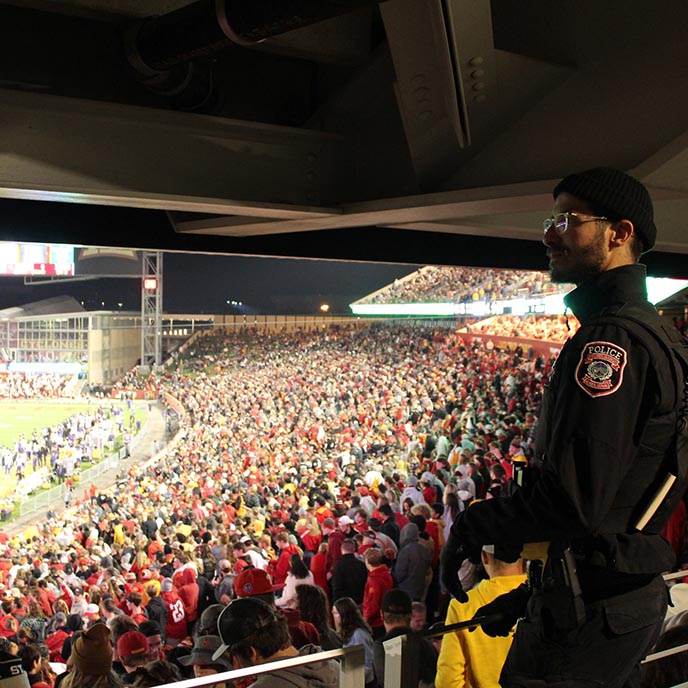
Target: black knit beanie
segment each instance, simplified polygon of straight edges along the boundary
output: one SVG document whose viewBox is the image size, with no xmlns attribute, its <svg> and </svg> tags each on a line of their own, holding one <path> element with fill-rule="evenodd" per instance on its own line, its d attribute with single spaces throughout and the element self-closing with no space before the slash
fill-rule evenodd
<svg viewBox="0 0 688 688">
<path fill-rule="evenodd" d="M 552 192 L 555 199 L 561 192 L 566 192 L 592 204 L 604 214 L 616 219 L 628 219 L 634 224 L 635 232 L 643 246 L 643 252 L 649 252 L 655 244 L 657 230 L 654 222 L 652 201 L 645 186 L 633 177 L 617 169 L 600 167 L 569 175 L 559 182 Z"/>
</svg>

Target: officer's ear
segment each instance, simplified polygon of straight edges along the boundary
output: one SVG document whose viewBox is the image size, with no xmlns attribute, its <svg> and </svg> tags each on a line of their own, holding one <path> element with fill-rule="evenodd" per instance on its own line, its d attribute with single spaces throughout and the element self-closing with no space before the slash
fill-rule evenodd
<svg viewBox="0 0 688 688">
<path fill-rule="evenodd" d="M 609 239 L 609 244 L 610 248 L 622 248 L 626 246 L 630 248 L 635 231 L 634 224 L 629 220 L 623 219 L 616 222 L 611 223 L 609 228 L 610 232 Z"/>
</svg>

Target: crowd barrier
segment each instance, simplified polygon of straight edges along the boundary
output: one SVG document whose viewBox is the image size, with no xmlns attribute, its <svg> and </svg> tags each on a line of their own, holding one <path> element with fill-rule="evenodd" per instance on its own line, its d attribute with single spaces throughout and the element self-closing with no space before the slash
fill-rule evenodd
<svg viewBox="0 0 688 688">
<path fill-rule="evenodd" d="M 231 685 L 231 681 L 272 673 L 281 669 L 332 659 L 338 660 L 340 664 L 339 688 L 361 688 L 365 685 L 364 646 L 352 646 L 346 648 L 287 659 L 247 668 L 194 678 L 160 686 L 159 688 L 198 688 L 220 684 Z M 454 631 L 454 626 L 449 626 L 430 629 L 396 637 L 383 643 L 385 654 L 385 688 L 417 688 L 418 680 L 415 669 L 418 665 L 419 661 L 416 639 L 440 636 Z M 645 662 L 657 660 L 675 653 L 688 651 L 688 644 L 647 656 Z M 686 576 L 686 571 L 665 576 L 665 580 Z M 688 688 L 688 682 L 675 685 L 671 688 Z"/>
<path fill-rule="evenodd" d="M 271 674 L 278 670 L 328 660 L 338 660 L 340 669 L 339 688 L 362 688 L 365 684 L 365 677 L 364 654 L 363 646 L 352 646 L 346 648 L 290 658 L 261 665 L 193 678 L 159 686 L 157 688 L 199 688 L 203 686 L 211 686 L 221 683 L 228 685 L 233 681 L 266 674 Z"/>
<path fill-rule="evenodd" d="M 340 661 L 340 688 L 361 688 L 365 685 L 364 658 L 363 646 L 354 646 L 337 650 L 329 651 L 272 662 L 267 664 L 200 677 L 163 685 L 157 688 L 199 688 L 224 683 L 229 686 L 231 681 L 266 674 L 270 674 L 278 670 L 294 666 L 314 663 L 328 659 L 334 659 Z M 385 654 L 385 673 L 384 682 L 385 688 L 417 688 L 418 682 L 415 670 L 419 662 L 418 645 L 412 641 L 421 638 L 437 637 L 455 631 L 455 627 L 463 624 L 456 624 L 451 626 L 442 626 L 395 637 L 383 643 Z M 649 655 L 643 662 L 655 661 L 674 654 L 688 651 L 688 645 L 682 645 L 671 649 Z M 688 571 L 681 571 L 663 576 L 666 581 L 687 576 Z M 671 688 L 688 688 L 688 682 L 675 685 Z"/>
<path fill-rule="evenodd" d="M 15 490 L 16 496 L 22 499 L 26 498 L 31 493 L 38 489 L 49 479 L 50 475 L 49 469 L 45 466 L 43 466 L 20 481 Z"/>
<path fill-rule="evenodd" d="M 29 498 L 21 499 L 19 503 L 19 515 L 20 517 L 48 507 L 56 501 L 64 499 L 66 484 L 67 483 L 63 482 L 41 493 Z M 117 466 L 118 462 L 122 459 L 126 457 L 126 449 L 122 448 L 117 452 L 113 454 L 109 454 L 105 459 L 85 470 L 79 473 L 79 486 L 89 484 L 96 478 L 105 472 Z"/>
</svg>

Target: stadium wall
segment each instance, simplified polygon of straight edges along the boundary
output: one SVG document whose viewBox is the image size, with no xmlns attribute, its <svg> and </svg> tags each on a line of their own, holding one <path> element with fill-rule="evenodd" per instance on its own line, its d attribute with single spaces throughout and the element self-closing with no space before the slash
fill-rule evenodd
<svg viewBox="0 0 688 688">
<path fill-rule="evenodd" d="M 359 317 L 307 315 L 215 315 L 214 320 L 215 328 L 226 328 L 232 330 L 247 328 L 256 328 L 271 332 L 290 331 L 301 329 L 306 331 L 339 325 L 356 325 L 362 327 L 366 326 L 372 319 L 363 320 Z"/>
</svg>

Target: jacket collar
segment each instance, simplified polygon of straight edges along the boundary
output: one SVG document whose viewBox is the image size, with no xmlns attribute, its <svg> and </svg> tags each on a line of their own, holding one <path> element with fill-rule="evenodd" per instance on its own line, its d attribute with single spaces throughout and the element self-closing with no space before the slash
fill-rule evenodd
<svg viewBox="0 0 688 688">
<path fill-rule="evenodd" d="M 646 270 L 645 265 L 635 264 L 629 264 L 599 274 L 579 286 L 564 297 L 564 302 L 573 312 L 583 325 L 600 315 L 603 310 L 613 305 L 628 302 L 647 302 L 647 291 L 645 282 Z"/>
</svg>

